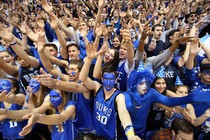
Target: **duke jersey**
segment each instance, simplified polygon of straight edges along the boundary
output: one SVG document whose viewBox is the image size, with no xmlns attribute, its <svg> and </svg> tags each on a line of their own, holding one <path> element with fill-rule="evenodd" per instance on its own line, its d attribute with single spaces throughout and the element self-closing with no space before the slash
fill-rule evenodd
<svg viewBox="0 0 210 140">
<path fill-rule="evenodd" d="M 118 66 L 118 71 L 117 69 L 118 75 L 117 82 L 118 86 L 117 84 L 118 88 L 119 89 L 122 91 L 126 91 L 127 89 L 127 74 L 125 70 L 125 62 L 127 61 L 123 62 L 121 66 Z"/>
<path fill-rule="evenodd" d="M 34 68 L 31 70 L 30 70 L 27 68 L 20 66 L 19 69 L 19 80 L 18 78 L 19 85 L 21 88 L 22 92 L 26 93 L 27 86 L 29 85 L 29 80 L 32 79 L 30 78 L 39 74 L 39 68 Z"/>
<path fill-rule="evenodd" d="M 76 115 L 74 120 L 72 121 L 75 127 L 82 133 L 94 133 L 95 131 L 93 121 L 93 110 L 92 112 L 93 103 L 91 99 L 90 100 L 86 99 L 82 93 L 73 93 L 73 97 L 72 97 L 73 99 L 76 103 Z"/>
<path fill-rule="evenodd" d="M 19 136 L 19 132 L 21 132 L 23 127 L 23 124 L 25 123 L 21 122 L 16 122 L 9 119 L 5 119 L 2 123 L 2 135 L 4 139 L 21 139 L 25 137 Z M 12 104 L 10 108 L 8 109 L 11 110 L 21 110 L 22 108 L 22 106 L 16 104 Z M 2 103 L 1 101 L 0 106 L 1 108 L 5 108 L 3 101 Z"/>
<path fill-rule="evenodd" d="M 104 94 L 103 87 L 101 87 L 97 93 L 94 100 L 94 108 L 93 113 L 94 125 L 96 130 L 96 134 L 105 138 L 108 140 L 112 140 L 117 138 L 117 112 L 115 104 L 116 104 L 115 100 L 117 95 L 123 92 L 119 91 L 121 90 L 116 90 L 110 98 L 106 100 L 104 99 L 105 95 Z"/>
<path fill-rule="evenodd" d="M 53 125 L 51 136 L 52 140 L 75 140 L 76 130 L 73 125 L 72 121 L 69 119 L 67 120 L 61 124 L 61 131 L 58 126 L 59 125 Z M 75 103 L 72 101 L 68 101 L 68 102 L 65 107 L 64 109 L 68 108 L 67 107 L 72 105 L 75 106 Z M 59 113 L 56 109 L 56 114 L 60 114 Z"/>
</svg>

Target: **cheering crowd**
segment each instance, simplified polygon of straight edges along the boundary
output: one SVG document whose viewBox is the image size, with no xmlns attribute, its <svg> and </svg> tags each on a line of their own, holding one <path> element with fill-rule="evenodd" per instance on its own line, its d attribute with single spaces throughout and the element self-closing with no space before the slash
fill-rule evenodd
<svg viewBox="0 0 210 140">
<path fill-rule="evenodd" d="M 0 5 L 0 136 L 2 140 L 101 140 L 163 140 L 210 140 L 210 35 L 210 0 L 204 0 L 82 0 L 63 0 L 58 1 L 36 0 L 1 0 Z"/>
</svg>

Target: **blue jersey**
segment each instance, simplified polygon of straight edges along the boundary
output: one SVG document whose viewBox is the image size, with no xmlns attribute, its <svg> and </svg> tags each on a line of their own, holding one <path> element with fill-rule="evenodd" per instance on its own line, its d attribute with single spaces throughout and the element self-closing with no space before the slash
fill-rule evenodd
<svg viewBox="0 0 210 140">
<path fill-rule="evenodd" d="M 19 77 L 18 82 L 22 92 L 26 94 L 26 90 L 28 85 L 29 85 L 29 80 L 30 82 L 31 77 L 36 76 L 39 74 L 39 68 L 36 68 L 30 69 L 20 66 L 19 69 Z"/>
<path fill-rule="evenodd" d="M 59 132 L 58 125 L 53 125 L 52 133 L 51 136 L 52 140 L 73 140 L 75 139 L 76 131 L 73 125 L 71 120 L 70 119 L 66 120 L 66 121 L 61 124 L 63 125 L 61 125 L 63 129 L 60 131 Z M 72 101 L 70 101 L 66 104 L 65 109 L 69 106 L 73 105 L 73 106 L 76 104 Z M 60 113 L 56 111 L 57 115 L 58 114 Z"/>
<path fill-rule="evenodd" d="M 124 63 L 120 66 L 118 66 L 118 71 L 117 69 L 118 75 L 118 76 L 117 80 L 118 78 L 117 82 L 118 86 L 117 84 L 119 90 L 120 89 L 122 91 L 126 91 L 127 89 L 127 74 L 125 70 L 125 62 L 127 61 L 123 62 Z"/>
<path fill-rule="evenodd" d="M 80 38 L 80 45 L 79 43 L 80 51 L 79 57 L 82 61 L 86 56 L 86 46 L 84 40 L 82 36 L 80 36 L 79 40 Z M 90 42 L 94 40 L 93 32 L 91 31 L 89 31 L 87 37 L 88 41 L 90 41 Z"/>
<path fill-rule="evenodd" d="M 25 123 L 21 122 L 16 122 L 9 119 L 5 119 L 2 123 L 2 134 L 3 138 L 8 139 L 21 139 L 25 137 L 19 136 L 19 132 L 21 132 L 23 127 L 23 124 Z M 21 110 L 22 106 L 20 106 L 16 104 L 12 104 L 10 108 L 8 109 L 11 110 Z M 4 104 L 2 101 L 0 104 L 1 108 L 5 108 Z"/>
<path fill-rule="evenodd" d="M 93 102 L 90 100 L 86 99 L 82 93 L 73 93 L 73 99 L 76 103 L 76 113 L 75 120 L 73 120 L 73 123 L 76 128 L 82 133 L 91 133 L 95 132 L 93 121 L 93 114 L 92 116 L 93 110 L 92 112 Z"/>
<path fill-rule="evenodd" d="M 103 89 L 103 87 L 101 87 L 97 93 L 95 98 L 94 101 L 94 111 L 93 111 L 95 130 L 96 128 L 96 134 L 105 138 L 108 140 L 111 140 L 116 138 L 117 137 L 116 133 L 117 127 L 117 112 L 115 104 L 116 104 L 115 100 L 117 95 L 122 92 L 120 90 L 116 90 L 109 99 L 105 100 L 104 97 L 105 97 Z"/>
</svg>

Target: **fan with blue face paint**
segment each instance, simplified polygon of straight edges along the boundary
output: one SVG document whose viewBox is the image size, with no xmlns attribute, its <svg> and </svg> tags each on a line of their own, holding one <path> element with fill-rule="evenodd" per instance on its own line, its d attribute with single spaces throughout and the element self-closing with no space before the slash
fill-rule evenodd
<svg viewBox="0 0 210 140">
<path fill-rule="evenodd" d="M 104 73 L 103 78 L 103 85 L 107 91 L 111 91 L 114 87 L 116 79 L 114 74 L 112 73 Z"/>
<path fill-rule="evenodd" d="M 56 108 L 62 103 L 62 98 L 60 94 L 55 90 L 51 90 L 49 94 L 50 96 L 50 101 L 55 109 Z"/>
<path fill-rule="evenodd" d="M 31 79 L 30 78 L 29 85 L 32 89 L 32 93 L 33 93 L 37 92 L 40 88 L 40 84 L 37 80 L 33 79 Z"/>
<path fill-rule="evenodd" d="M 7 91 L 7 95 L 11 90 L 12 88 L 12 84 L 9 80 L 5 79 L 1 79 L 3 80 L 0 80 L 0 92 L 3 92 L 5 89 Z"/>
</svg>

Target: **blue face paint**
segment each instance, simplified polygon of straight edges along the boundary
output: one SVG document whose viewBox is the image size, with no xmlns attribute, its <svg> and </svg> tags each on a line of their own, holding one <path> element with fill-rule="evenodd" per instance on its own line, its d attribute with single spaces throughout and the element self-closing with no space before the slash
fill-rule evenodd
<svg viewBox="0 0 210 140">
<path fill-rule="evenodd" d="M 50 96 L 50 101 L 55 109 L 56 108 L 62 103 L 62 98 L 60 94 L 56 91 L 55 90 L 51 90 L 49 94 Z"/>
<path fill-rule="evenodd" d="M 75 74 L 76 76 L 76 72 L 72 72 L 73 77 Z"/>
<path fill-rule="evenodd" d="M 9 80 L 3 79 L 1 80 L 0 81 L 0 92 L 3 92 L 5 89 L 7 91 L 7 95 L 11 90 L 12 88 L 12 84 Z"/>
<path fill-rule="evenodd" d="M 208 74 L 209 76 L 210 72 L 210 69 L 206 69 L 202 71 L 202 73 L 207 75 Z"/>
<path fill-rule="evenodd" d="M 111 91 L 114 87 L 116 79 L 114 74 L 112 73 L 104 73 L 103 78 L 103 85 L 107 91 Z"/>
<path fill-rule="evenodd" d="M 32 93 L 33 93 L 37 92 L 40 88 L 40 84 L 37 80 L 33 79 L 31 79 L 30 78 L 29 85 L 32 89 Z"/>
</svg>

